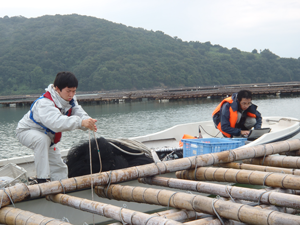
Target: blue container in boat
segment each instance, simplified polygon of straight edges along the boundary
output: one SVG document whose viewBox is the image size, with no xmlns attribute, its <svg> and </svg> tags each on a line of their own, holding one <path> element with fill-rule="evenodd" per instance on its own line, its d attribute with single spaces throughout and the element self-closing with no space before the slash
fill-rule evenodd
<svg viewBox="0 0 300 225">
<path fill-rule="evenodd" d="M 247 138 L 233 138 L 231 139 L 235 141 L 236 140 L 242 142 L 242 145 L 245 145 L 247 140 Z"/>
<path fill-rule="evenodd" d="M 246 140 L 237 140 L 240 138 L 234 139 L 228 138 L 202 138 L 200 139 L 182 139 L 183 145 L 183 157 L 188 157 L 205 154 L 220 152 L 237 148 L 241 146 L 245 145 L 245 141 L 248 140 L 246 138 L 242 138 L 240 139 L 246 139 Z"/>
</svg>

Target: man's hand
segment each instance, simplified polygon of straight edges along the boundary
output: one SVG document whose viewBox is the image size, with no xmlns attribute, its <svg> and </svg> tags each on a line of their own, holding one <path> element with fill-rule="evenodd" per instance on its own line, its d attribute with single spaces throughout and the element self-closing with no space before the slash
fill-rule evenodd
<svg viewBox="0 0 300 225">
<path fill-rule="evenodd" d="M 246 130 L 242 130 L 241 132 L 241 136 L 242 135 L 248 136 L 250 132 L 251 131 Z"/>
<path fill-rule="evenodd" d="M 90 118 L 88 119 L 82 120 L 82 124 L 81 124 L 82 126 L 87 128 L 95 132 L 97 131 L 97 128 L 95 122 L 96 124 L 97 120 L 92 118 Z"/>
</svg>

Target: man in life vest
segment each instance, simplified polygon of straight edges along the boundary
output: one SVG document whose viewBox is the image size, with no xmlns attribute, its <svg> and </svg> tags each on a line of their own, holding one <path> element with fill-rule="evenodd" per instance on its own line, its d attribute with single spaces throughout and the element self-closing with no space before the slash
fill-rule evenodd
<svg viewBox="0 0 300 225">
<path fill-rule="evenodd" d="M 70 72 L 59 72 L 56 76 L 54 83 L 49 85 L 44 94 L 33 103 L 30 109 L 19 122 L 16 131 L 17 138 L 23 145 L 33 150 L 35 159 L 35 166 L 38 183 L 46 182 L 49 177 L 52 180 L 59 180 L 68 178 L 68 170 L 67 165 L 62 161 L 60 150 L 56 147 L 56 143 L 60 142 L 61 132 L 74 130 L 76 129 L 97 131 L 97 128 L 95 124 L 97 120 L 89 117 L 89 116 L 78 103 L 75 95 L 78 85 L 78 81 L 74 74 Z"/>
<path fill-rule="evenodd" d="M 225 98 L 216 108 L 212 114 L 214 123 L 216 127 L 222 132 L 224 136 L 229 138 L 234 137 L 245 136 L 249 135 L 249 131 L 253 126 L 255 130 L 256 129 L 261 128 L 262 120 L 261 114 L 257 110 L 257 106 L 251 103 L 252 97 L 252 93 L 247 90 L 242 90 L 237 93 L 235 93 L 230 97 Z"/>
</svg>

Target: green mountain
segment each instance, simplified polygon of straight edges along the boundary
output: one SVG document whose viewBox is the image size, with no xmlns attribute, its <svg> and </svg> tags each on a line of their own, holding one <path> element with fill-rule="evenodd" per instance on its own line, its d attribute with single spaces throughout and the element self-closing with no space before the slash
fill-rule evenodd
<svg viewBox="0 0 300 225">
<path fill-rule="evenodd" d="M 259 53 L 255 49 L 251 52 L 242 52 L 236 48 L 228 49 L 217 45 L 213 45 L 209 42 L 204 43 L 196 42 L 184 42 L 176 37 L 171 37 L 161 31 L 150 31 L 118 24 L 101 19 L 73 14 L 75 15 L 67 15 L 43 16 L 38 18 L 12 17 L 0 18 L 0 95 L 15 94 L 41 93 L 45 87 L 54 80 L 56 74 L 60 71 L 71 71 L 76 75 L 79 81 L 79 91 L 93 91 L 121 89 L 137 89 L 163 87 L 203 86 L 210 85 L 296 81 L 300 81 L 300 59 L 286 58 L 281 58 L 266 49 Z"/>
</svg>

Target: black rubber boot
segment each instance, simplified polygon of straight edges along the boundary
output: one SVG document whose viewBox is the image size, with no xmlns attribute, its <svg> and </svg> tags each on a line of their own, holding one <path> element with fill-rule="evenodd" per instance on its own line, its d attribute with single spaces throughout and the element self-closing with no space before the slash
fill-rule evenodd
<svg viewBox="0 0 300 225">
<path fill-rule="evenodd" d="M 46 183 L 48 181 L 45 179 L 41 179 L 37 178 L 37 182 L 40 183 Z"/>
</svg>

